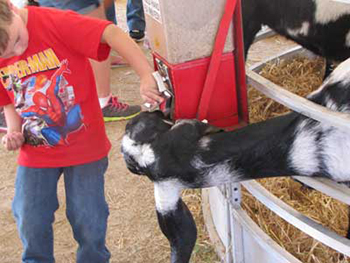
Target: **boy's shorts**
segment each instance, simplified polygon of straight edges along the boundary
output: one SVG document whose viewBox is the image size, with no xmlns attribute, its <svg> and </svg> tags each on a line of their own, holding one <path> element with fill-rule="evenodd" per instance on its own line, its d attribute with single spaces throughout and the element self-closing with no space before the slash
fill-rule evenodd
<svg viewBox="0 0 350 263">
<path fill-rule="evenodd" d="M 58 9 L 67 10 L 72 10 L 77 12 L 81 14 L 86 14 L 96 9 L 101 4 L 101 0 L 40 0 L 38 1 L 40 5 L 40 6 L 47 7 L 53 7 Z"/>
</svg>

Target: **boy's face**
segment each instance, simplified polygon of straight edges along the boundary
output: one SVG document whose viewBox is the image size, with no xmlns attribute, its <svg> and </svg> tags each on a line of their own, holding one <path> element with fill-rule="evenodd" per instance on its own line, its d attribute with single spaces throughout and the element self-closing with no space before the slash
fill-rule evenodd
<svg viewBox="0 0 350 263">
<path fill-rule="evenodd" d="M 0 58 L 6 59 L 11 57 L 20 55 L 24 53 L 28 46 L 28 32 L 25 24 L 21 17 L 15 12 L 13 11 L 13 18 L 11 23 L 7 27 L 7 31 L 9 35 L 9 39 L 8 44 L 6 48 L 3 52 L 0 53 Z"/>
</svg>

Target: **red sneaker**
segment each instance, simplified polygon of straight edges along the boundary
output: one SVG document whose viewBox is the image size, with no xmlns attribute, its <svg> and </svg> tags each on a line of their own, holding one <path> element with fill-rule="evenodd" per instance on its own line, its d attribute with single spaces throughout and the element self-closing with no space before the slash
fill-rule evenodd
<svg viewBox="0 0 350 263">
<path fill-rule="evenodd" d="M 130 119 L 138 115 L 141 111 L 141 106 L 137 105 L 127 105 L 129 104 L 119 102 L 117 97 L 115 96 L 111 96 L 106 106 L 102 108 L 103 117 L 105 122 L 124 120 Z"/>
</svg>

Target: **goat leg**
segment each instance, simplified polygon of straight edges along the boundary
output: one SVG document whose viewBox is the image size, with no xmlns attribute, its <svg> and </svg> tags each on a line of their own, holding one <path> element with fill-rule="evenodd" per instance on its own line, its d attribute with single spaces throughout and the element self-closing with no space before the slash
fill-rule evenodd
<svg viewBox="0 0 350 263">
<path fill-rule="evenodd" d="M 178 202 L 175 210 L 167 212 L 166 214 L 163 214 L 157 210 L 157 216 L 159 225 L 163 233 L 167 238 L 170 244 L 171 250 L 171 263 L 185 263 L 189 262 L 196 241 L 197 235 L 197 230 L 196 225 L 191 213 L 184 202 L 180 198 Z"/>
</svg>

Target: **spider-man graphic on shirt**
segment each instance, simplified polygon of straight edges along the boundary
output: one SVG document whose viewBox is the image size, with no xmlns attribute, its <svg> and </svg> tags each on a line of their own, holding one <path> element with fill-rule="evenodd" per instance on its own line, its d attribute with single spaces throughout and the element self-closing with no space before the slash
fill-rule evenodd
<svg viewBox="0 0 350 263">
<path fill-rule="evenodd" d="M 79 104 L 74 104 L 74 96 L 73 87 L 69 86 L 63 75 L 71 73 L 65 59 L 49 80 L 45 75 L 33 76 L 26 80 L 22 83 L 17 77 L 10 76 L 4 81 L 7 90 L 13 90 L 15 105 L 24 120 L 23 130 L 27 143 L 34 145 L 48 145 L 53 146 L 67 144 L 66 139 L 69 133 L 76 131 L 83 126 L 81 108 Z"/>
</svg>

